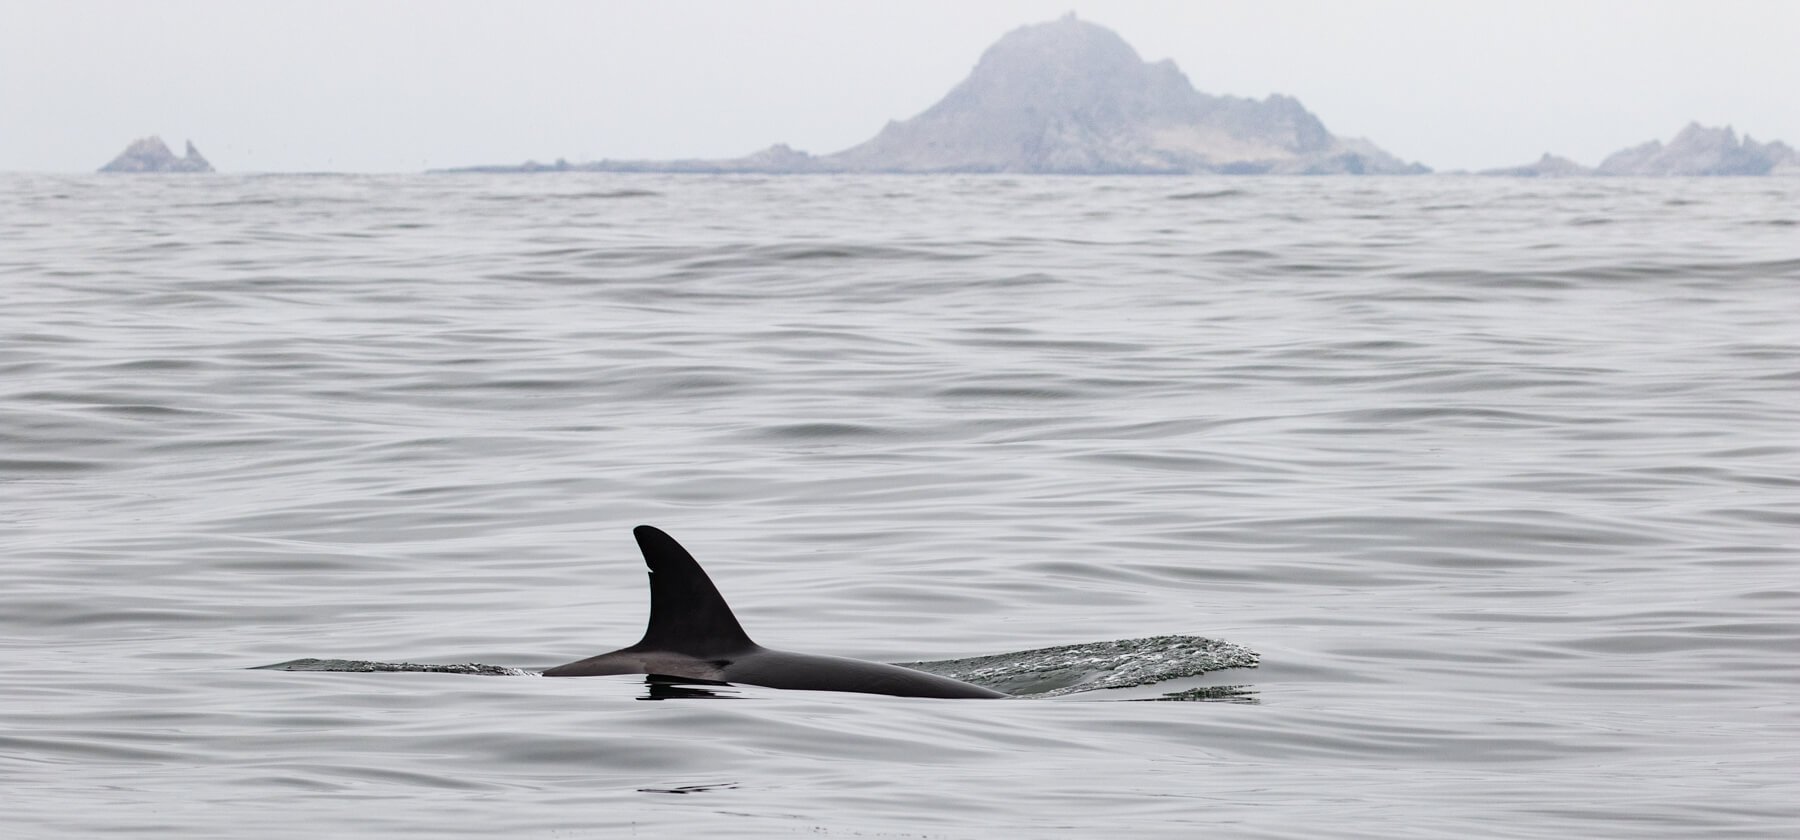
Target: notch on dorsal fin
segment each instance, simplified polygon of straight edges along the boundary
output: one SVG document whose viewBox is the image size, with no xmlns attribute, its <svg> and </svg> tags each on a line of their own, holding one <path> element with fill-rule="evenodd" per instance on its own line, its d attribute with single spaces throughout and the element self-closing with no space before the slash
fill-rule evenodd
<svg viewBox="0 0 1800 840">
<path fill-rule="evenodd" d="M 674 539 L 654 526 L 640 525 L 633 531 L 650 573 L 651 609 L 645 635 L 635 648 L 679 652 L 702 659 L 739 652 L 756 646 L 741 627 L 726 602 L 695 559 Z"/>
</svg>

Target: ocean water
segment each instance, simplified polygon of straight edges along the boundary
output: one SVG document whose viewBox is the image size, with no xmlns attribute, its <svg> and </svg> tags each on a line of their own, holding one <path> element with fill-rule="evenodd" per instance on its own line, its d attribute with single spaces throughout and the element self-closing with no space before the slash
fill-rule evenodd
<svg viewBox="0 0 1800 840">
<path fill-rule="evenodd" d="M 0 177 L 0 837 L 325 837 L 1792 837 L 1800 821 L 1800 179 L 1609 180 L 568 176 Z M 705 564 L 751 634 L 769 646 L 890 661 L 947 660 L 1070 644 L 1186 633 L 1254 648 L 1262 664 L 1136 689 L 993 701 L 945 701 L 733 687 L 686 699 L 635 679 L 253 670 L 300 657 L 547 668 L 637 640 L 648 592 L 629 529 L 642 522 L 669 530 Z M 1127 702 L 1180 690 L 1231 702 Z"/>
</svg>

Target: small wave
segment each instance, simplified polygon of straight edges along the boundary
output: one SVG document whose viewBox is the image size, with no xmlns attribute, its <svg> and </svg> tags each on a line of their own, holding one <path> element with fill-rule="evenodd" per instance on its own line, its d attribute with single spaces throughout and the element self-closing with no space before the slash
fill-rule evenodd
<svg viewBox="0 0 1800 840">
<path fill-rule="evenodd" d="M 1077 392 L 1063 388 L 993 385 L 967 385 L 947 387 L 939 390 L 936 396 L 945 399 L 993 400 L 1020 400 L 1024 401 L 1070 399 L 1080 396 Z"/>
<path fill-rule="evenodd" d="M 761 430 L 762 434 L 770 438 L 782 440 L 802 440 L 868 438 L 882 437 L 889 431 L 876 426 L 863 424 L 830 422 L 810 422 L 768 426 Z"/>
<path fill-rule="evenodd" d="M 1243 190 L 1232 188 L 1227 188 L 1210 191 L 1197 191 L 1173 194 L 1168 196 L 1168 200 L 1181 201 L 1208 200 L 1240 196 L 1246 194 Z"/>
<path fill-rule="evenodd" d="M 107 466 L 104 462 L 92 460 L 72 459 L 34 459 L 0 458 L 0 476 L 12 474 L 56 474 L 91 471 L 103 469 Z"/>
<path fill-rule="evenodd" d="M 560 195 L 560 198 L 583 200 L 603 200 L 654 197 L 663 196 L 661 192 L 643 189 L 618 189 L 620 190 L 585 192 Z"/>
<path fill-rule="evenodd" d="M 1274 251 L 1246 248 L 1228 248 L 1207 253 L 1202 256 L 1207 260 L 1234 261 L 1246 262 L 1270 260 L 1278 256 Z"/>
<path fill-rule="evenodd" d="M 910 247 L 861 243 L 824 243 L 790 242 L 745 246 L 732 246 L 721 248 L 687 261 L 686 268 L 699 270 L 765 269 L 772 264 L 853 261 L 890 262 L 902 263 L 913 261 L 929 262 L 972 260 L 980 255 L 965 249 Z"/>
<path fill-rule="evenodd" d="M 293 203 L 291 199 L 262 197 L 249 197 L 245 198 L 220 201 L 213 201 L 178 203 L 170 205 L 170 209 L 217 209 L 264 206 L 276 206 Z"/>
<path fill-rule="evenodd" d="M 535 676 L 537 672 L 521 669 L 475 663 L 447 664 L 391 663 L 359 660 L 304 658 L 284 662 L 254 667 L 249 670 L 372 673 L 414 672 L 458 674 L 488 676 Z"/>
</svg>

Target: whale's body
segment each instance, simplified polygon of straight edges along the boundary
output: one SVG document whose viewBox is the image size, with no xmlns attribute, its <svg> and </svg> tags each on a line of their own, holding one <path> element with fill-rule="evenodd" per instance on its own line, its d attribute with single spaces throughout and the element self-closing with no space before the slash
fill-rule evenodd
<svg viewBox="0 0 1800 840">
<path fill-rule="evenodd" d="M 762 647 L 749 638 L 703 569 L 681 545 L 659 529 L 644 524 L 633 531 L 650 572 L 651 612 L 643 639 L 631 646 L 543 671 L 551 677 L 641 674 L 792 689 L 870 693 L 914 697 L 955 698 L 992 698 L 1008 696 L 998 691 L 895 665 L 838 657 L 786 652 Z"/>
</svg>

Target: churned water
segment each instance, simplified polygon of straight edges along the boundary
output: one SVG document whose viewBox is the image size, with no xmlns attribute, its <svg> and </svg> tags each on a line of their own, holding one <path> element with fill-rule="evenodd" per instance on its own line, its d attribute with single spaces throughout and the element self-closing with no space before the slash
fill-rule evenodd
<svg viewBox="0 0 1800 840">
<path fill-rule="evenodd" d="M 1800 180 L 753 178 L 562 176 L 0 178 L 0 836 L 13 837 L 686 836 L 1785 837 L 1800 825 Z M 729 687 L 724 701 L 657 692 L 642 679 L 251 670 L 300 658 L 550 667 L 636 640 L 648 606 L 632 525 L 667 529 L 704 562 L 753 637 L 773 647 L 891 661 L 948 660 L 1107 640 L 1194 634 L 1258 650 L 1261 668 L 1048 699 L 941 701 Z M 1235 702 L 1109 702 L 1181 691 Z"/>
</svg>

